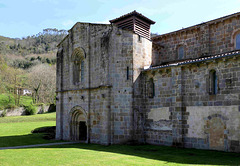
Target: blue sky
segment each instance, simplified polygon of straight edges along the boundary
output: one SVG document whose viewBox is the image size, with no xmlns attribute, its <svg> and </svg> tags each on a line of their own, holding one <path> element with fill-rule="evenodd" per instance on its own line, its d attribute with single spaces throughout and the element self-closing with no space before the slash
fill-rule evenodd
<svg viewBox="0 0 240 166">
<path fill-rule="evenodd" d="M 152 32 L 162 34 L 204 22 L 217 18 L 238 12 L 240 12 L 240 0 L 171 0 L 118 0 L 120 1 L 112 0 L 0 0 L 0 35 L 3 36 L 15 38 L 20 38 L 36 34 L 46 28 L 69 29 L 77 22 L 108 23 L 108 21 L 130 12 L 136 10 L 156 22 L 156 24 L 152 26 L 151 30 Z"/>
</svg>

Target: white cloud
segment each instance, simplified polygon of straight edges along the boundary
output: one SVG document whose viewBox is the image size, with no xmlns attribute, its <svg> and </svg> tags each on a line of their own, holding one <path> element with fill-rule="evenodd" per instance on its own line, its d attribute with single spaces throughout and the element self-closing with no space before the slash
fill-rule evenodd
<svg viewBox="0 0 240 166">
<path fill-rule="evenodd" d="M 110 24 L 109 21 L 110 20 L 105 20 L 103 21 L 97 21 L 94 23 L 103 24 Z"/>
</svg>

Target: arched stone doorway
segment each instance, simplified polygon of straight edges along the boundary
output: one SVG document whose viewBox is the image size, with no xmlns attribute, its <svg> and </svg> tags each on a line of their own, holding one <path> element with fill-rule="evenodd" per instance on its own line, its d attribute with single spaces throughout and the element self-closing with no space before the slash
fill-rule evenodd
<svg viewBox="0 0 240 166">
<path fill-rule="evenodd" d="M 219 150 L 223 150 L 228 147 L 226 147 L 225 143 L 227 140 L 226 120 L 228 120 L 227 118 L 219 114 L 213 114 L 206 119 L 208 119 L 206 122 L 205 128 L 205 132 L 207 135 L 209 143 L 209 147 L 210 149 Z"/>
<path fill-rule="evenodd" d="M 77 106 L 72 109 L 70 113 L 70 136 L 71 140 L 76 141 L 86 141 L 87 139 L 87 117 L 85 112 L 81 107 Z"/>
<path fill-rule="evenodd" d="M 210 148 L 217 150 L 224 150 L 224 132 L 225 128 L 226 128 L 222 119 L 218 117 L 213 117 L 209 122 L 209 138 Z"/>
</svg>

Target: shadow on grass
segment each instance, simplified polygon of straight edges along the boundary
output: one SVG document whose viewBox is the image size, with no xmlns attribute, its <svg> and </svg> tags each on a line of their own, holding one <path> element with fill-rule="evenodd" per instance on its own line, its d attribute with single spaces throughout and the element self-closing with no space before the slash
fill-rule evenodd
<svg viewBox="0 0 240 166">
<path fill-rule="evenodd" d="M 158 160 L 175 163 L 184 164 L 198 164 L 219 165 L 239 165 L 240 163 L 240 154 L 238 153 L 232 153 L 213 151 L 190 149 L 177 148 L 164 146 L 148 145 L 115 145 L 107 146 L 92 144 L 84 144 L 81 143 L 79 144 L 51 146 L 47 147 L 48 148 L 75 148 L 91 150 L 96 151 L 116 153 L 134 156 L 141 157 L 149 159 Z"/>
<path fill-rule="evenodd" d="M 121 154 L 129 155 L 139 157 L 156 160 L 159 160 L 167 162 L 182 164 L 198 164 L 219 165 L 240 165 L 240 153 L 232 153 L 213 151 L 202 150 L 177 148 L 161 146 L 149 145 L 116 145 L 106 146 L 94 144 L 84 144 L 80 143 L 78 144 L 63 145 L 45 146 L 44 148 L 74 148 L 95 151 L 107 152 Z M 12 136 L 0 137 L 0 147 L 15 146 L 35 144 L 49 143 L 54 142 L 59 142 L 55 140 L 46 140 L 42 139 L 43 133 L 39 134 L 33 134 L 18 136 Z M 34 147 L 37 148 L 42 148 L 44 147 Z"/>
<path fill-rule="evenodd" d="M 63 142 L 61 141 L 53 140 L 49 140 L 43 139 L 45 133 L 33 133 L 35 134 L 22 135 L 10 136 L 6 136 L 0 137 L 0 147 L 6 147 L 19 146 L 26 145 L 43 144 L 57 142 Z"/>
</svg>

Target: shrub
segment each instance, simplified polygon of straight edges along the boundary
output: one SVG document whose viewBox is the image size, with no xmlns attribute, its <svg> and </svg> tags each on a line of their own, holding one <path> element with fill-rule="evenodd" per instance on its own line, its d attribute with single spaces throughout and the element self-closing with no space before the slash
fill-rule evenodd
<svg viewBox="0 0 240 166">
<path fill-rule="evenodd" d="M 46 126 L 48 127 L 43 127 L 37 128 L 31 131 L 31 133 L 55 133 L 56 127 L 57 126 Z"/>
<path fill-rule="evenodd" d="M 4 110 L 0 116 L 1 117 L 6 117 L 7 111 L 8 110 Z"/>
<path fill-rule="evenodd" d="M 32 105 L 37 106 L 41 106 L 45 104 L 43 103 L 39 103 L 33 104 L 32 102 Z"/>
<path fill-rule="evenodd" d="M 4 110 L 5 107 L 4 106 L 0 106 L 0 110 Z"/>
<path fill-rule="evenodd" d="M 15 109 L 17 106 L 13 104 L 9 103 L 9 104 L 5 106 L 5 109 Z"/>
<path fill-rule="evenodd" d="M 43 127 L 37 128 L 31 131 L 33 133 L 45 133 L 43 137 L 43 138 L 48 140 L 55 139 L 56 130 L 56 126 L 51 126 L 47 127 Z"/>
<path fill-rule="evenodd" d="M 24 106 L 24 108 L 27 116 L 28 115 L 35 115 L 37 112 L 37 110 L 35 106 L 31 105 L 26 105 L 28 106 Z"/>
</svg>

